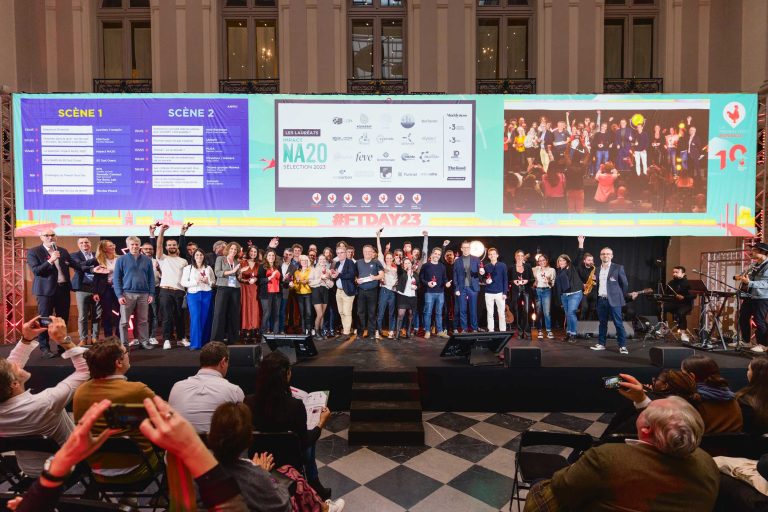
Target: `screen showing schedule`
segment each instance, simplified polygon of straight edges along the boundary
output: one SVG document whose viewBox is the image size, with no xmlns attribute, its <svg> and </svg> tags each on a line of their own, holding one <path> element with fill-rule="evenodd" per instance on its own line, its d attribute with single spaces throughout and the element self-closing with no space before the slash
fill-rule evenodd
<svg viewBox="0 0 768 512">
<path fill-rule="evenodd" d="M 180 204 L 189 205 L 191 209 L 248 209 L 248 109 L 246 100 L 174 99 L 113 99 L 106 101 L 95 99 L 69 100 L 24 98 L 21 103 L 24 201 L 28 208 L 85 208 L 94 210 L 139 209 L 165 209 Z"/>
</svg>

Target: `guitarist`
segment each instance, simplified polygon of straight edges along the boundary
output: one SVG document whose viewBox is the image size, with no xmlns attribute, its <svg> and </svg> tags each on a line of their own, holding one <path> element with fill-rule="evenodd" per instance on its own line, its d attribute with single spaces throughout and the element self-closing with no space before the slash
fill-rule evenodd
<svg viewBox="0 0 768 512">
<path fill-rule="evenodd" d="M 593 320 L 597 318 L 596 312 L 597 300 L 597 271 L 594 264 L 594 256 L 588 252 L 584 252 L 584 236 L 578 236 L 578 249 L 576 269 L 584 285 L 584 292 L 580 306 L 580 311 L 579 320 Z"/>
<path fill-rule="evenodd" d="M 735 280 L 742 283 L 742 288 L 752 296 L 744 299 L 741 306 L 739 320 L 742 340 L 749 341 L 751 336 L 751 330 L 750 319 L 754 319 L 757 330 L 756 337 L 757 343 L 750 351 L 757 353 L 764 353 L 768 347 L 768 325 L 765 320 L 768 313 L 768 244 L 762 242 L 756 244 L 752 247 L 750 256 L 754 263 L 750 270 L 744 274 L 734 277 Z"/>
<path fill-rule="evenodd" d="M 674 293 L 675 302 L 665 304 L 665 311 L 672 314 L 673 319 L 677 324 L 681 332 L 681 339 L 688 342 L 686 332 L 687 328 L 687 315 L 692 311 L 694 298 L 690 291 L 690 285 L 686 276 L 686 271 L 685 267 L 678 265 L 673 268 L 672 279 L 668 284 L 667 292 Z"/>
</svg>

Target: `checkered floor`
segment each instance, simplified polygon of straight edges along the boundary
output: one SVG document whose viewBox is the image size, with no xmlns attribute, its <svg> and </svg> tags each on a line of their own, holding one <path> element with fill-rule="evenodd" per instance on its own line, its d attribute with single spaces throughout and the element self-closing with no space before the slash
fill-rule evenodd
<svg viewBox="0 0 768 512">
<path fill-rule="evenodd" d="M 322 485 L 333 488 L 333 498 L 342 497 L 346 502 L 345 511 L 399 512 L 404 511 L 478 512 L 508 510 L 519 433 L 529 428 L 540 430 L 571 430 L 600 436 L 610 420 L 611 414 L 595 413 L 423 413 L 426 447 L 365 447 L 349 446 L 347 442 L 349 415 L 345 413 L 333 415 L 317 444 L 316 454 Z"/>
</svg>

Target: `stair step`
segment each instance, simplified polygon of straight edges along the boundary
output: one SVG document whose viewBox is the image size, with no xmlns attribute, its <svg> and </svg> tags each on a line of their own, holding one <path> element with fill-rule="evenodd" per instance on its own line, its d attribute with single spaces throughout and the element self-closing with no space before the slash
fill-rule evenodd
<svg viewBox="0 0 768 512">
<path fill-rule="evenodd" d="M 424 445 L 424 430 L 422 421 L 417 422 L 390 422 L 386 423 L 372 422 L 355 422 L 351 424 L 348 433 L 348 443 L 351 445 L 380 445 L 385 446 Z"/>
<path fill-rule="evenodd" d="M 365 382 L 360 383 L 353 383 L 352 390 L 352 400 L 383 401 L 416 401 L 420 400 L 420 390 L 419 385 L 415 383 L 399 382 L 386 383 L 378 382 L 373 383 Z"/>
<path fill-rule="evenodd" d="M 416 383 L 418 379 L 418 373 L 410 371 L 396 371 L 374 370 L 372 371 L 355 371 L 353 374 L 353 383 L 371 382 L 405 382 Z"/>
<path fill-rule="evenodd" d="M 350 409 L 350 417 L 352 422 L 419 422 L 422 418 L 422 408 L 420 402 L 416 401 L 394 401 L 364 400 L 353 400 Z"/>
</svg>

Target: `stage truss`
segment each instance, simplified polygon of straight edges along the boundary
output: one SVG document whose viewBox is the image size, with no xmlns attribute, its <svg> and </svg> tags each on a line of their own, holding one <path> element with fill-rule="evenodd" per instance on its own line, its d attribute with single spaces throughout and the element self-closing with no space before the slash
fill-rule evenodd
<svg viewBox="0 0 768 512">
<path fill-rule="evenodd" d="M 0 250 L 0 259 L 2 266 L 2 286 L 1 290 L 5 312 L 2 334 L 4 343 L 12 342 L 21 338 L 21 326 L 23 322 L 24 308 L 24 260 L 22 240 L 15 236 L 14 174 L 13 163 L 12 124 L 11 115 L 12 111 L 10 94 L 0 92 L 0 168 L 2 175 L 0 182 L 0 207 L 2 211 L 2 246 Z"/>
</svg>

